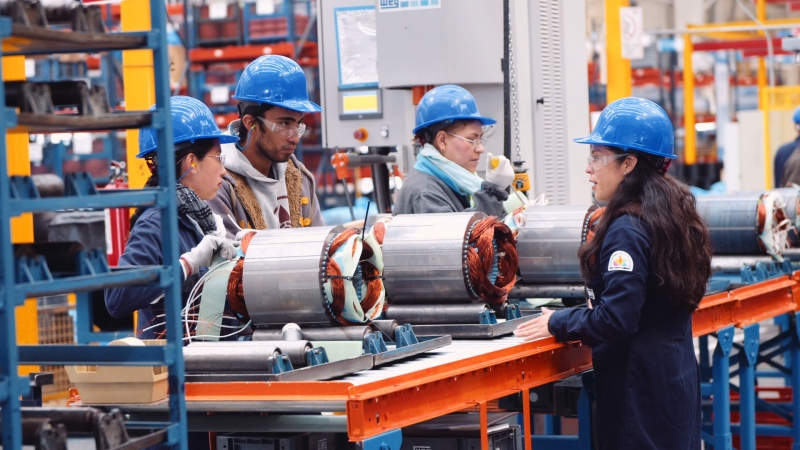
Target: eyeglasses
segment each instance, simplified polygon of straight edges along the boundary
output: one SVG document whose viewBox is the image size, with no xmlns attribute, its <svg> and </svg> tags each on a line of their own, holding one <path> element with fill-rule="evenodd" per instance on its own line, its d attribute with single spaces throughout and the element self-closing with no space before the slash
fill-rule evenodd
<svg viewBox="0 0 800 450">
<path fill-rule="evenodd" d="M 290 139 L 296 135 L 298 138 L 303 136 L 307 126 L 303 123 L 298 123 L 297 126 L 291 125 L 278 124 L 267 120 L 259 116 L 256 117 L 266 125 L 268 129 L 277 134 L 285 138 Z"/>
<path fill-rule="evenodd" d="M 226 161 L 226 156 L 223 154 L 219 154 L 221 155 L 212 155 L 212 157 L 216 158 L 220 163 L 224 165 L 225 159 Z"/>
<path fill-rule="evenodd" d="M 479 145 L 484 146 L 486 142 L 486 138 L 482 136 L 478 138 L 472 140 L 452 133 L 447 133 L 448 135 L 456 137 L 468 142 L 472 144 L 473 149 L 477 149 Z"/>
<path fill-rule="evenodd" d="M 617 155 L 590 156 L 589 156 L 587 160 L 588 166 L 590 168 L 591 172 L 595 172 L 601 168 L 606 166 L 609 162 L 614 160 L 627 157 L 629 155 L 622 154 Z"/>
</svg>

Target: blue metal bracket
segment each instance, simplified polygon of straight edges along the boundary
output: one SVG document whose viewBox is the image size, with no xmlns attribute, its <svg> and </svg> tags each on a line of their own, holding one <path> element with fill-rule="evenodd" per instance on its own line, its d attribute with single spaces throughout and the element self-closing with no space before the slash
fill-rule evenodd
<svg viewBox="0 0 800 450">
<path fill-rule="evenodd" d="M 785 259 L 781 264 L 780 269 L 783 273 L 783 274 L 790 275 L 794 272 L 794 269 L 790 260 Z"/>
<path fill-rule="evenodd" d="M 504 306 L 505 314 L 505 319 L 510 320 L 517 319 L 522 317 L 520 309 L 518 304 L 507 304 Z"/>
<path fill-rule="evenodd" d="M 108 265 L 107 258 L 103 251 L 100 249 L 92 249 L 87 252 L 83 251 L 78 252 L 75 257 L 79 275 L 98 275 L 110 273 L 110 269 Z"/>
<path fill-rule="evenodd" d="M 16 283 L 22 283 L 33 284 L 37 282 L 49 281 L 53 281 L 53 277 L 47 265 L 45 258 L 41 256 L 36 256 L 31 258 L 24 256 L 17 258 L 16 267 Z"/>
<path fill-rule="evenodd" d="M 326 350 L 322 347 L 316 347 L 306 353 L 306 362 L 307 366 L 314 366 L 330 362 Z"/>
<path fill-rule="evenodd" d="M 734 332 L 735 328 L 733 327 L 729 327 L 721 330 L 716 333 L 716 336 L 718 340 L 718 347 L 722 352 L 722 356 L 728 357 L 731 351 L 733 343 Z"/>
<path fill-rule="evenodd" d="M 411 324 L 404 324 L 399 326 L 395 330 L 395 342 L 396 348 L 400 348 L 405 347 L 409 345 L 418 344 L 419 342 L 414 332 Z"/>
<path fill-rule="evenodd" d="M 479 323 L 489 325 L 496 324 L 498 323 L 496 317 L 494 310 L 485 310 L 480 313 L 479 318 Z"/>
<path fill-rule="evenodd" d="M 99 192 L 91 175 L 85 172 L 78 173 L 73 173 L 64 175 L 65 191 L 65 196 L 74 196 L 97 195 Z"/>
<path fill-rule="evenodd" d="M 755 365 L 757 360 L 760 343 L 760 329 L 759 324 L 754 324 L 744 328 L 744 349 L 748 364 Z"/>
<path fill-rule="evenodd" d="M 41 199 L 40 194 L 33 181 L 32 177 L 28 176 L 10 176 L 10 190 L 12 199 Z"/>
<path fill-rule="evenodd" d="M 379 354 L 388 351 L 387 347 L 380 332 L 375 332 L 371 333 L 368 333 L 365 335 L 362 348 L 363 348 L 363 354 Z"/>
<path fill-rule="evenodd" d="M 289 359 L 288 355 L 279 355 L 274 357 L 270 357 L 268 360 L 269 365 L 273 374 L 285 373 L 293 370 L 293 367 Z"/>
<path fill-rule="evenodd" d="M 395 429 L 373 437 L 365 439 L 361 442 L 361 450 L 400 450 L 402 442 L 402 433 L 400 429 Z"/>
<path fill-rule="evenodd" d="M 747 267 L 743 266 L 740 271 L 741 282 L 744 284 L 751 284 L 756 282 L 757 281 L 755 276 L 751 270 Z"/>
</svg>

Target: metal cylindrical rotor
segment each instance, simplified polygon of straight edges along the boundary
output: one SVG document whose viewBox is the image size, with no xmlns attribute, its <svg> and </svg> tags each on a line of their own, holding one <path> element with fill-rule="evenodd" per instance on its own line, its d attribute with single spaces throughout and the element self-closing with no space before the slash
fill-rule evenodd
<svg viewBox="0 0 800 450">
<path fill-rule="evenodd" d="M 580 246 L 585 241 L 586 223 L 590 212 L 597 208 L 592 205 L 570 205 L 566 206 L 534 206 L 526 210 L 526 222 L 524 227 L 520 228 L 517 238 L 517 246 L 519 257 L 519 267 L 523 284 L 543 284 L 584 283 L 577 254 Z"/>
<path fill-rule="evenodd" d="M 446 304 L 424 305 L 390 305 L 384 313 L 386 318 L 395 320 L 400 323 L 423 324 L 475 324 L 480 323 L 480 314 L 489 309 L 488 305 L 484 303 L 477 304 Z"/>
<path fill-rule="evenodd" d="M 386 233 L 382 247 L 384 266 L 384 283 L 391 303 L 396 304 L 423 303 L 461 303 L 480 302 L 481 300 L 471 293 L 466 280 L 466 250 L 468 234 L 472 226 L 487 216 L 481 212 L 403 215 L 396 216 L 386 225 Z"/>
<path fill-rule="evenodd" d="M 280 353 L 288 356 L 294 368 L 303 367 L 307 366 L 306 357 L 306 353 L 313 348 L 310 342 L 306 340 L 296 340 L 292 341 L 280 340 L 275 340 L 271 341 L 230 341 L 208 342 L 193 342 L 189 347 L 223 348 L 228 349 L 235 349 L 235 351 L 255 349 L 262 347 L 269 347 L 279 349 Z"/>
<path fill-rule="evenodd" d="M 363 341 L 365 335 L 374 331 L 369 325 L 355 325 L 353 326 L 331 327 L 310 327 L 302 328 L 302 337 L 308 341 Z M 280 329 L 273 329 L 262 328 L 254 330 L 252 337 L 253 341 L 277 341 L 282 339 L 282 333 Z"/>
<path fill-rule="evenodd" d="M 194 343 L 183 348 L 183 352 L 186 372 L 193 373 L 232 373 L 267 372 L 271 370 L 269 358 L 281 355 L 281 349 L 274 346 L 252 346 L 247 348 L 227 346 L 194 345 Z"/>
<path fill-rule="evenodd" d="M 732 196 L 701 196 L 697 198 L 697 210 L 699 214 L 705 221 L 711 236 L 714 254 L 731 255 L 741 255 L 764 254 L 765 252 L 759 244 L 758 215 L 758 204 L 762 193 L 749 193 Z"/>
<path fill-rule="evenodd" d="M 250 243 L 245 260 L 243 279 L 244 296 L 249 314 L 255 325 L 296 323 L 303 324 L 326 324 L 334 321 L 329 312 L 323 290 L 323 266 L 331 241 L 345 228 L 339 227 L 316 227 L 259 231 Z"/>
</svg>

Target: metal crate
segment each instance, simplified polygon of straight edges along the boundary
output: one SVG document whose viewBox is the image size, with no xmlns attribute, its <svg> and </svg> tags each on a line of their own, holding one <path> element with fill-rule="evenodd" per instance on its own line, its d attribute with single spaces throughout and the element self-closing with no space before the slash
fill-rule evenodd
<svg viewBox="0 0 800 450">
<path fill-rule="evenodd" d="M 74 309 L 74 305 L 69 304 L 67 294 L 58 296 L 46 297 L 37 299 L 38 307 L 38 340 L 40 345 L 75 344 L 74 318 L 71 313 Z M 44 400 L 67 397 L 70 383 L 63 366 L 52 366 L 42 365 L 40 371 L 45 372 L 54 372 L 54 384 L 43 386 L 42 393 Z"/>
</svg>

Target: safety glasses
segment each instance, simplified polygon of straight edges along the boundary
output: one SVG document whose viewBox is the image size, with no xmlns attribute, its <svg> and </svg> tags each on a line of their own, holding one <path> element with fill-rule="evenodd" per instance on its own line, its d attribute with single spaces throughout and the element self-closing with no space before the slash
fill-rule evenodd
<svg viewBox="0 0 800 450">
<path fill-rule="evenodd" d="M 268 129 L 277 134 L 287 139 L 291 139 L 296 135 L 298 138 L 303 136 L 306 129 L 306 124 L 302 123 L 298 123 L 296 126 L 290 125 L 278 124 L 267 120 L 259 116 L 257 118 L 266 125 Z"/>
<path fill-rule="evenodd" d="M 590 156 L 587 159 L 588 166 L 591 172 L 593 173 L 605 166 L 610 162 L 614 160 L 627 157 L 629 155 L 623 154 L 616 155 Z"/>
</svg>

